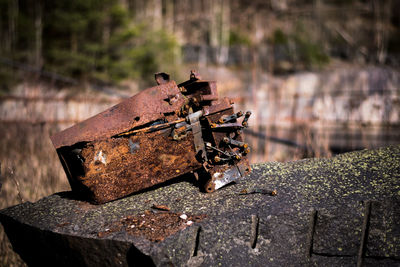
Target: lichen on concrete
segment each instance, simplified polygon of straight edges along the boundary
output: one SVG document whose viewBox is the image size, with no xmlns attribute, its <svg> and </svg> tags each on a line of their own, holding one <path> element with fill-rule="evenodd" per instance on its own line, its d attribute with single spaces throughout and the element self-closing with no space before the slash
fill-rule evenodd
<svg viewBox="0 0 400 267">
<path fill-rule="evenodd" d="M 267 262 L 273 265 L 284 265 L 295 262 L 301 264 L 320 264 L 324 261 L 351 264 L 358 261 L 373 263 L 378 258 L 389 263 L 397 262 L 400 257 L 399 232 L 399 211 L 396 205 L 400 203 L 400 145 L 373 150 L 364 150 L 343 154 L 330 159 L 306 159 L 289 163 L 270 162 L 253 165 L 251 174 L 236 183 L 210 194 L 202 193 L 188 177 L 181 177 L 175 182 L 102 205 L 94 205 L 74 198 L 70 192 L 64 192 L 53 195 L 34 203 L 26 203 L 0 211 L 0 219 L 16 248 L 24 260 L 35 263 L 36 258 L 27 252 L 29 248 L 39 254 L 32 245 L 21 245 L 22 239 L 16 232 L 23 228 L 34 229 L 38 242 L 47 242 L 46 235 L 51 242 L 50 250 L 66 249 L 58 244 L 64 240 L 83 239 L 88 243 L 107 242 L 122 242 L 121 250 L 97 253 L 99 261 L 111 253 L 124 254 L 122 265 L 129 265 L 132 257 L 158 265 L 170 263 L 176 265 L 230 266 L 239 264 L 250 265 L 263 265 Z M 207 215 L 205 219 L 167 238 L 163 242 L 153 243 L 143 238 L 134 237 L 123 231 L 110 234 L 100 239 L 98 233 L 103 231 L 113 222 L 119 221 L 125 217 L 139 215 L 152 208 L 153 204 L 169 206 L 171 212 L 198 215 Z M 256 189 L 277 190 L 277 196 L 257 193 L 242 194 Z M 85 256 L 89 248 L 77 252 L 83 263 L 90 262 L 94 258 Z M 383 218 L 377 217 L 378 209 L 382 209 Z M 374 228 L 366 229 L 365 219 Z M 49 261 L 58 260 L 53 257 L 46 253 Z M 98 245 L 99 251 L 106 245 Z"/>
</svg>

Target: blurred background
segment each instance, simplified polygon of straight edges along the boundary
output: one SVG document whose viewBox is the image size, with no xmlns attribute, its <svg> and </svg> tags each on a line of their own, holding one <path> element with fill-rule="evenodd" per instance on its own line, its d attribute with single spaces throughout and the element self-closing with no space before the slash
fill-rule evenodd
<svg viewBox="0 0 400 267">
<path fill-rule="evenodd" d="M 371 148 L 400 143 L 400 0 L 267 0 L 263 1 L 225 0 L 82 0 L 0 0 L 0 176 L 2 187 L 0 194 L 0 209 L 25 201 L 33 201 L 55 192 L 70 189 L 50 139 L 50 135 L 98 113 L 147 87 L 155 85 L 153 73 L 161 71 L 168 72 L 177 83 L 188 79 L 190 69 L 196 69 L 203 79 L 218 81 L 219 95 L 233 98 L 237 109 L 253 111 L 246 139 L 252 146 L 251 162 L 276 161 L 289 161 L 307 157 L 329 157 L 335 154 L 358 149 Z M 4 240 L 4 234 L 0 228 L 0 265 L 22 265 Z"/>
</svg>

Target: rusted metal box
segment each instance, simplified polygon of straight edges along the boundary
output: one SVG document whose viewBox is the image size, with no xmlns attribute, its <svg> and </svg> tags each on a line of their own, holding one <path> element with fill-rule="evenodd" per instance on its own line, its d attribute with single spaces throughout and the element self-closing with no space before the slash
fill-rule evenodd
<svg viewBox="0 0 400 267">
<path fill-rule="evenodd" d="M 191 173 L 203 185 L 206 192 L 211 192 L 241 177 L 251 171 L 246 155 L 249 151 L 248 145 L 243 142 L 242 128 L 246 127 L 250 112 L 240 112 L 234 113 L 231 101 L 226 98 L 218 99 L 216 82 L 201 80 L 196 73 L 192 71 L 189 80 L 178 85 L 169 79 L 169 75 L 162 73 L 155 74 L 158 86 L 146 89 L 134 96 L 84 121 L 56 134 L 51 138 L 69 180 L 72 190 L 97 203 L 104 203 L 156 185 L 181 175 Z"/>
</svg>

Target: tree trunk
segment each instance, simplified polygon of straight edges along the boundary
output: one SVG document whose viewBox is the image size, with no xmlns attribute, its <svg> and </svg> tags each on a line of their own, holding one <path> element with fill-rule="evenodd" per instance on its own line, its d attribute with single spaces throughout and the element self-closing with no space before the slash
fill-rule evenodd
<svg viewBox="0 0 400 267">
<path fill-rule="evenodd" d="M 169 32 L 170 33 L 172 33 L 174 30 L 174 1 L 167 0 L 163 0 L 162 2 L 163 8 L 163 28 Z"/>
<path fill-rule="evenodd" d="M 230 0 L 221 0 L 217 1 L 212 1 L 210 5 L 211 7 L 210 14 L 211 12 L 210 25 L 210 44 L 216 51 L 216 60 L 218 64 L 226 64 L 228 59 L 229 49 L 230 23 Z"/>
<path fill-rule="evenodd" d="M 70 38 L 71 52 L 76 53 L 78 49 L 78 43 L 77 34 L 76 32 L 72 32 Z"/>
<path fill-rule="evenodd" d="M 391 1 L 389 0 L 380 2 L 382 1 L 373 0 L 374 13 L 375 23 L 375 33 L 376 51 L 377 63 L 383 64 L 386 60 L 387 50 L 387 46 L 388 34 L 386 28 L 390 20 Z"/>
<path fill-rule="evenodd" d="M 158 30 L 162 28 L 162 0 L 152 0 L 154 1 L 150 1 L 150 5 L 147 6 L 148 11 L 149 9 L 149 14 L 152 22 L 152 26 L 154 30 Z"/>
<path fill-rule="evenodd" d="M 229 53 L 229 49 L 230 27 L 230 0 L 222 0 L 221 3 L 221 13 L 220 40 L 220 45 L 218 53 L 217 62 L 219 64 L 226 64 L 228 61 Z"/>
<path fill-rule="evenodd" d="M 43 8 L 43 4 L 41 0 L 37 0 L 36 2 L 35 0 L 35 51 L 34 62 L 35 66 L 37 69 L 41 69 L 43 64 L 42 51 L 42 45 L 43 25 L 42 20 Z"/>
<path fill-rule="evenodd" d="M 12 0 L 9 2 L 9 6 L 8 19 L 9 19 L 8 24 L 8 37 L 5 41 L 5 50 L 9 52 L 13 52 L 14 50 L 17 34 L 17 24 L 19 9 L 18 0 Z"/>
</svg>

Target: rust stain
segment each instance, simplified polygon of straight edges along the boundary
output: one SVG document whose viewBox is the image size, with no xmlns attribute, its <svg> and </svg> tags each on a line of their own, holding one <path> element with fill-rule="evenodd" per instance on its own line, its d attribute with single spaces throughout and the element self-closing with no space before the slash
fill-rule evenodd
<svg viewBox="0 0 400 267">
<path fill-rule="evenodd" d="M 172 235 L 190 226 L 194 223 L 203 220 L 207 216 L 203 214 L 199 215 L 195 215 L 169 212 L 169 211 L 157 213 L 146 211 L 145 213 L 138 215 L 131 215 L 110 224 L 102 231 L 97 233 L 97 237 L 104 238 L 113 233 L 117 232 L 124 231 L 130 235 L 143 237 L 150 241 L 155 243 L 163 241 L 167 237 Z"/>
</svg>

